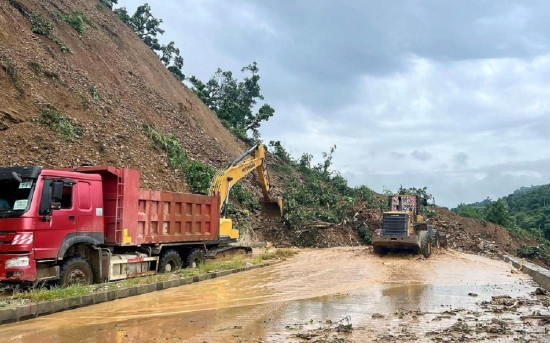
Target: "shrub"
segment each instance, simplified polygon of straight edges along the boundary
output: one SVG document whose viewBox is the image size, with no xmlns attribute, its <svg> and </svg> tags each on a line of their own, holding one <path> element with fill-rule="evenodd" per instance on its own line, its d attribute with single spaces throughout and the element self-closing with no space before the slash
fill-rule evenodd
<svg viewBox="0 0 550 343">
<path fill-rule="evenodd" d="M 31 15 L 29 19 L 31 23 L 31 28 L 32 32 L 41 35 L 48 37 L 50 36 L 53 31 L 53 27 L 51 23 L 40 15 Z"/>
<path fill-rule="evenodd" d="M 40 76 L 42 73 L 42 68 L 40 64 L 36 62 L 33 61 L 28 63 L 30 67 L 36 75 Z"/>
<path fill-rule="evenodd" d="M 150 126 L 145 125 L 144 129 L 149 139 L 153 142 L 155 146 L 159 148 L 165 152 L 168 164 L 171 168 L 179 171 L 185 179 L 190 188 L 193 193 L 207 194 L 209 191 L 211 181 L 215 173 L 215 170 L 207 165 L 197 161 L 193 161 L 189 159 L 185 150 L 181 148 L 179 140 L 173 135 L 164 136 Z"/>
<path fill-rule="evenodd" d="M 101 101 L 101 97 L 98 90 L 95 86 L 93 86 L 88 88 L 88 92 L 91 96 L 93 101 L 96 102 L 97 102 Z"/>
<path fill-rule="evenodd" d="M 14 86 L 18 92 L 20 96 L 24 95 L 24 91 L 20 82 L 18 75 L 18 73 L 12 61 L 8 57 L 4 56 L 3 55 L 1 59 L 2 63 L 2 66 L 4 70 L 12 82 Z"/>
<path fill-rule="evenodd" d="M 46 107 L 41 114 L 39 121 L 42 124 L 47 125 L 55 132 L 61 135 L 65 140 L 70 141 L 74 141 L 82 136 L 83 132 L 82 128 L 78 125 L 73 124 L 68 118 L 60 114 L 55 108 L 51 107 Z"/>
<path fill-rule="evenodd" d="M 62 15 L 56 14 L 55 16 L 71 26 L 78 32 L 80 36 L 84 36 L 86 32 L 86 25 L 87 25 L 93 28 L 96 28 L 95 24 L 81 11 L 77 10 L 68 15 Z"/>
</svg>

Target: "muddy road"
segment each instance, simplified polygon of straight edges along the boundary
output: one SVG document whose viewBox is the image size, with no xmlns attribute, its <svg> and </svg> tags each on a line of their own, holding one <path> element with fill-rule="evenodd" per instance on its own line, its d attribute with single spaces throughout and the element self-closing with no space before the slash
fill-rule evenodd
<svg viewBox="0 0 550 343">
<path fill-rule="evenodd" d="M 305 250 L 290 260 L 271 266 L 189 285 L 42 317 L 27 321 L 0 326 L 0 342 L 7 342 L 223 342 L 297 342 L 310 341 L 343 342 L 394 341 L 445 342 L 449 341 L 550 342 L 550 323 L 544 317 L 549 314 L 550 300 L 548 296 L 534 294 L 537 287 L 529 277 L 515 271 L 506 263 L 450 250 L 434 254 L 429 260 L 408 254 L 393 254 L 378 257 L 364 247 L 315 250 Z"/>
</svg>

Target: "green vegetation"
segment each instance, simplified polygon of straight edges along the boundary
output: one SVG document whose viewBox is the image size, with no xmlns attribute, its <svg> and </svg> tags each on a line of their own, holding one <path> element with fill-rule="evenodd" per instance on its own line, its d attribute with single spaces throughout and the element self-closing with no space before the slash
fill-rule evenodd
<svg viewBox="0 0 550 343">
<path fill-rule="evenodd" d="M 30 15 L 31 28 L 32 32 L 41 35 L 48 37 L 50 36 L 53 31 L 53 26 L 48 20 L 44 18 L 40 15 L 32 15 L 31 17 Z"/>
<path fill-rule="evenodd" d="M 53 30 L 53 25 L 44 18 L 39 14 L 35 14 L 33 13 L 21 3 L 15 0 L 9 0 L 10 5 L 17 9 L 26 19 L 30 21 L 31 27 L 32 32 L 38 34 L 43 35 L 49 37 Z"/>
<path fill-rule="evenodd" d="M 24 95 L 24 91 L 18 75 L 17 69 L 15 67 L 12 61 L 7 56 L 3 56 L 1 57 L 2 67 L 6 73 L 19 94 L 19 96 L 23 96 Z"/>
<path fill-rule="evenodd" d="M 160 27 L 162 20 L 152 16 L 150 4 L 146 4 L 138 6 L 134 14 L 130 16 L 125 7 L 114 9 L 114 13 L 129 27 L 133 30 L 140 39 L 152 50 L 158 55 L 160 60 L 166 67 L 177 79 L 181 81 L 185 80 L 185 76 L 182 71 L 184 60 L 181 56 L 180 51 L 172 40 L 168 45 L 161 45 L 157 37 L 165 33 Z M 117 1 L 104 0 L 100 1 L 113 10 L 113 6 Z"/>
<path fill-rule="evenodd" d="M 88 110 L 91 108 L 91 105 L 87 98 L 81 95 L 80 94 L 80 99 L 83 109 Z"/>
<path fill-rule="evenodd" d="M 58 46 L 61 52 L 66 53 L 71 53 L 72 51 L 69 47 L 64 44 L 66 43 L 64 43 L 56 37 L 52 37 L 53 42 Z"/>
<path fill-rule="evenodd" d="M 205 84 L 194 76 L 189 79 L 193 86 L 192 90 L 212 111 L 216 113 L 223 125 L 238 137 L 244 140 L 248 139 L 247 131 L 251 130 L 255 139 L 259 138 L 259 129 L 261 122 L 266 121 L 274 114 L 275 110 L 269 104 L 263 104 L 255 114 L 253 110 L 259 100 L 264 100 L 259 83 L 260 78 L 257 63 L 253 63 L 241 69 L 241 72 L 250 74 L 241 81 L 234 79 L 232 71 L 223 71 L 219 68 L 209 81 Z"/>
<path fill-rule="evenodd" d="M 243 205 L 249 210 L 260 210 L 260 205 L 259 201 L 252 196 L 252 194 L 244 189 L 241 183 L 235 183 L 231 188 L 229 195 L 230 199 L 234 200 Z M 229 213 L 233 211 L 230 206 Z"/>
<path fill-rule="evenodd" d="M 22 4 L 15 0 L 9 0 L 9 3 L 21 13 L 31 24 L 31 28 L 32 32 L 37 34 L 42 35 L 52 40 L 59 48 L 63 53 L 70 53 L 71 51 L 63 42 L 53 35 L 53 25 L 46 19 L 39 14 L 35 14 L 29 10 Z"/>
<path fill-rule="evenodd" d="M 534 239 L 540 243 L 536 246 L 522 246 L 517 253 L 521 256 L 531 258 L 540 258 L 550 263 L 550 184 L 546 185 L 529 187 L 523 187 L 511 194 L 495 201 L 488 198 L 480 202 L 469 204 L 461 204 L 452 210 L 459 215 L 476 219 L 486 222 L 491 222 L 502 226 L 507 229 L 510 233 L 517 237 Z"/>
<path fill-rule="evenodd" d="M 39 122 L 50 127 L 53 131 L 59 134 L 66 140 L 71 142 L 82 137 L 83 133 L 82 128 L 78 125 L 72 123 L 70 119 L 60 114 L 55 108 L 48 106 L 43 111 L 40 116 Z"/>
<path fill-rule="evenodd" d="M 92 98 L 93 101 L 96 102 L 96 103 L 101 101 L 101 97 L 99 93 L 99 90 L 94 86 L 88 88 L 88 92 Z"/>
<path fill-rule="evenodd" d="M 180 142 L 175 136 L 170 134 L 165 136 L 163 135 L 153 128 L 145 125 L 144 129 L 147 135 L 154 145 L 166 153 L 167 163 L 173 169 L 178 170 L 189 186 L 192 192 L 195 193 L 208 194 L 210 186 L 210 183 L 215 173 L 214 169 L 200 162 L 189 159 L 185 150 L 181 148 Z"/>
<path fill-rule="evenodd" d="M 63 15 L 58 13 L 54 13 L 53 16 L 54 18 L 62 21 L 68 24 L 76 30 L 81 37 L 85 35 L 86 31 L 86 25 L 93 28 L 97 28 L 93 22 L 80 10 L 74 10 L 71 14 L 67 15 Z"/>
<path fill-rule="evenodd" d="M 116 5 L 118 2 L 118 0 L 99 0 L 98 6 L 99 5 L 104 5 L 108 8 L 112 10 L 114 5 Z"/>
<path fill-rule="evenodd" d="M 29 61 L 29 66 L 37 76 L 43 75 L 42 74 L 42 67 L 39 63 L 32 61 L 30 63 Z"/>
<path fill-rule="evenodd" d="M 364 243 L 369 243 L 372 234 L 365 223 L 352 219 L 359 208 L 377 208 L 383 206 L 383 202 L 378 199 L 373 191 L 364 186 L 352 188 L 347 185 L 347 181 L 336 171 L 332 170 L 332 156 L 336 149 L 336 145 L 332 147 L 329 153 L 323 153 L 323 160 L 317 164 L 312 164 L 313 155 L 303 154 L 299 160 L 293 160 L 280 143 L 273 143 L 274 153 L 282 159 L 289 162 L 284 163 L 295 172 L 288 174 L 288 182 L 284 192 L 284 199 L 285 205 L 283 219 L 287 227 L 295 231 L 299 231 L 309 227 L 311 223 L 320 221 L 330 224 L 345 224 L 355 229 Z M 302 241 L 304 245 L 310 245 L 314 243 L 304 239 Z"/>
<path fill-rule="evenodd" d="M 82 296 L 90 294 L 90 287 L 81 285 L 75 285 L 64 288 L 59 287 L 50 289 L 44 288 L 39 288 L 31 290 L 27 292 L 15 292 L 11 298 L 21 300 L 27 300 L 31 302 L 50 301 L 58 299 L 64 299 L 73 297 Z"/>
</svg>

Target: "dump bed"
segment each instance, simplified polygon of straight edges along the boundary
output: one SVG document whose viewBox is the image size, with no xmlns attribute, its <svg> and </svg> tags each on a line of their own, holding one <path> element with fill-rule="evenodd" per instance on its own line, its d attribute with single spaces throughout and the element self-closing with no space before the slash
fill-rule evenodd
<svg viewBox="0 0 550 343">
<path fill-rule="evenodd" d="M 139 171 L 125 168 L 110 167 L 81 167 L 74 171 L 80 172 L 98 174 L 102 177 L 104 204 L 105 232 L 105 243 L 109 244 L 130 246 L 143 244 L 181 242 L 204 242 L 217 240 L 219 236 L 219 200 L 217 196 L 210 196 L 139 189 Z"/>
</svg>

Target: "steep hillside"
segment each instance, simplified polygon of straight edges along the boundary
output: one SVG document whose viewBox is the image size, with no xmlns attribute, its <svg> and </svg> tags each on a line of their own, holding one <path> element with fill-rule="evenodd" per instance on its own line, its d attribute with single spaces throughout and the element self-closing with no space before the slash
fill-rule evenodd
<svg viewBox="0 0 550 343">
<path fill-rule="evenodd" d="M 160 132 L 175 134 L 190 157 L 219 169 L 247 148 L 232 136 L 220 123 L 216 116 L 185 86 L 170 74 L 152 51 L 108 9 L 97 5 L 96 1 L 74 0 L 41 1 L 19 0 L 2 0 L 0 4 L 0 121 L 0 165 L 40 165 L 45 167 L 76 166 L 84 164 L 107 164 L 139 169 L 142 174 L 142 187 L 187 192 L 187 186 L 168 168 L 161 153 L 153 149 L 143 130 L 144 124 L 156 127 Z M 45 123 L 45 114 L 64 116 L 75 130 L 74 139 L 55 131 Z M 87 20 L 82 37 L 73 27 L 59 19 L 69 15 L 80 10 Z M 36 26 L 36 18 L 44 19 L 54 26 L 50 35 L 32 33 L 31 20 Z"/>
</svg>

